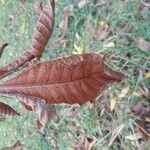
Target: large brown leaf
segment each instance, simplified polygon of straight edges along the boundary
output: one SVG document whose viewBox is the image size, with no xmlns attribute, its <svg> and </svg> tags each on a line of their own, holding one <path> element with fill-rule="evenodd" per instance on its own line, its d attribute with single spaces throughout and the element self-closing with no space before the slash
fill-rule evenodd
<svg viewBox="0 0 150 150">
<path fill-rule="evenodd" d="M 10 80 L 0 85 L 0 91 L 6 91 L 20 93 L 27 96 L 40 98 L 45 100 L 48 104 L 67 103 L 72 104 L 76 103 L 81 104 L 85 103 L 87 101 L 93 102 L 94 99 L 105 89 L 111 84 L 113 83 L 122 81 L 125 77 L 122 73 L 118 73 L 113 71 L 106 66 L 102 61 L 99 55 L 91 53 L 92 54 L 76 55 L 70 57 L 62 58 L 48 62 L 40 63 L 25 71 L 17 77 Z"/>
<path fill-rule="evenodd" d="M 45 6 L 40 12 L 39 17 L 34 29 L 32 40 L 31 44 L 27 51 L 20 57 L 16 60 L 12 62 L 6 66 L 0 69 L 0 79 L 5 77 L 10 74 L 14 72 L 19 68 L 26 64 L 29 60 L 30 61 L 35 58 L 39 59 L 41 56 L 48 41 L 52 33 L 54 25 L 54 0 L 48 0 L 47 4 Z"/>
</svg>

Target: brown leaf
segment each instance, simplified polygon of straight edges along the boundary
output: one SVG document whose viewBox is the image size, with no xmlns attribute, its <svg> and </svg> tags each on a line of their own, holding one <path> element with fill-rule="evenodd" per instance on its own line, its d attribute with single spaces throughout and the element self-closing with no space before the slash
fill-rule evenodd
<svg viewBox="0 0 150 150">
<path fill-rule="evenodd" d="M 102 41 L 107 38 L 110 33 L 110 31 L 108 30 L 100 30 L 96 33 L 95 31 L 95 34 L 92 36 L 97 40 L 98 40 Z"/>
<path fill-rule="evenodd" d="M 106 5 L 107 1 L 105 0 L 96 0 L 95 6 L 98 7 L 100 7 Z"/>
<path fill-rule="evenodd" d="M 20 116 L 20 114 L 13 109 L 13 108 L 8 105 L 4 103 L 0 102 L 0 116 L 5 116 L 3 117 L 10 116 Z"/>
<path fill-rule="evenodd" d="M 139 37 L 136 42 L 136 46 L 142 51 L 146 52 L 150 51 L 150 42 L 149 42 L 145 40 L 143 39 L 145 38 Z"/>
<path fill-rule="evenodd" d="M 44 129 L 50 119 L 54 116 L 55 112 L 55 106 L 53 105 L 47 104 L 44 99 L 33 97 L 27 96 L 20 93 L 18 93 L 14 91 L 1 91 L 0 94 L 2 96 L 11 97 L 19 100 L 24 107 L 25 105 L 25 108 L 31 111 L 32 110 L 36 112 L 38 116 L 37 127 L 40 132 L 43 132 Z"/>
<path fill-rule="evenodd" d="M 10 147 L 3 148 L 0 150 L 22 150 L 23 146 L 23 143 L 22 145 L 20 141 L 17 141 L 14 145 Z"/>
<path fill-rule="evenodd" d="M 88 53 L 90 54 L 78 55 L 74 55 L 69 57 L 63 58 L 58 59 L 53 61 L 40 63 L 36 65 L 25 71 L 17 77 L 9 80 L 4 83 L 0 85 L 0 93 L 7 91 L 12 92 L 17 92 L 27 96 L 36 97 L 44 100 L 50 104 L 61 103 L 67 103 L 72 104 L 76 103 L 81 104 L 85 103 L 87 101 L 93 102 L 94 99 L 104 90 L 110 85 L 116 82 L 122 81 L 126 77 L 122 73 L 118 73 L 113 71 L 106 66 L 102 61 L 98 54 Z"/>
<path fill-rule="evenodd" d="M 35 58 L 40 58 L 49 39 L 52 33 L 54 24 L 54 1 L 52 0 L 48 0 L 47 4 L 45 6 L 42 10 L 40 14 L 34 30 L 31 44 L 27 51 L 20 57 L 16 60 L 12 62 L 6 66 L 0 69 L 0 79 L 5 77 L 10 74 L 14 72 L 24 65 L 28 62 Z"/>
</svg>

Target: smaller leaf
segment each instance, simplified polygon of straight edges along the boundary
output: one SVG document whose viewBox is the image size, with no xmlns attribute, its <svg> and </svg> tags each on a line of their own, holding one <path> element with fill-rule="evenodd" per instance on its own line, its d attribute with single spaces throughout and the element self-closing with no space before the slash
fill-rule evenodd
<svg viewBox="0 0 150 150">
<path fill-rule="evenodd" d="M 146 52 L 150 51 L 150 42 L 149 42 L 145 40 L 144 39 L 143 37 L 139 37 L 136 42 L 136 46 L 142 51 Z"/>
<path fill-rule="evenodd" d="M 13 109 L 13 108 L 8 105 L 4 103 L 0 102 L 0 116 L 5 116 L 3 117 L 8 116 L 20 116 L 20 114 Z"/>
<path fill-rule="evenodd" d="M 136 134 L 131 134 L 127 136 L 124 137 L 127 139 L 133 141 L 138 140 L 143 138 L 143 135 L 140 133 L 134 133 Z"/>
<path fill-rule="evenodd" d="M 110 110 L 113 111 L 114 110 L 117 103 L 117 97 L 113 96 L 111 96 L 110 99 Z"/>
<path fill-rule="evenodd" d="M 119 98 L 121 98 L 125 97 L 128 93 L 130 89 L 130 87 L 128 86 L 123 89 L 121 91 L 118 95 Z"/>
</svg>

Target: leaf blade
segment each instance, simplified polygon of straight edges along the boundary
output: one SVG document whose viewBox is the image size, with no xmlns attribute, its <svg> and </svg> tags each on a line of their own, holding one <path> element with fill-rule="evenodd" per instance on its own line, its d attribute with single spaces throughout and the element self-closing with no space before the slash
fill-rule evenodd
<svg viewBox="0 0 150 150">
<path fill-rule="evenodd" d="M 98 54 L 88 53 L 90 54 L 78 55 L 74 55 L 69 57 L 57 59 L 49 62 L 40 63 L 25 71 L 17 77 L 7 81 L 0 85 L 0 90 L 3 91 L 7 90 L 11 91 L 15 91 L 22 94 L 33 97 L 37 97 L 43 99 L 47 102 L 51 104 L 56 103 L 66 103 L 73 104 L 75 103 L 82 104 L 88 101 L 94 102 L 93 101 L 99 94 L 111 84 L 122 81 L 126 77 L 122 73 L 118 73 L 108 68 L 102 61 L 102 60 Z"/>
</svg>

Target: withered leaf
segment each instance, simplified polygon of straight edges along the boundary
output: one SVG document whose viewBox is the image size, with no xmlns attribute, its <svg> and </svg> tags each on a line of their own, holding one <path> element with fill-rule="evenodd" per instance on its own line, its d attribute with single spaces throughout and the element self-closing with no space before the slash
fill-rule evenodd
<svg viewBox="0 0 150 150">
<path fill-rule="evenodd" d="M 12 90 L 13 91 L 9 91 L 5 90 L 7 91 L 0 91 L 0 95 L 2 96 L 11 97 L 19 100 L 21 103 L 27 110 L 34 111 L 36 112 L 38 116 L 37 127 L 40 132 L 43 132 L 44 129 L 49 120 L 54 116 L 55 112 L 55 105 L 51 105 L 46 103 L 45 100 L 44 100 L 40 98 L 32 97 L 24 95 L 20 93 L 16 92 Z"/>
<path fill-rule="evenodd" d="M 137 47 L 142 51 L 146 52 L 150 51 L 150 42 L 149 42 L 145 40 L 144 39 L 143 37 L 139 37 L 136 42 Z"/>
<path fill-rule="evenodd" d="M 0 102 L 0 116 L 5 116 L 3 117 L 10 116 L 20 116 L 20 114 L 13 109 L 13 108 L 8 105 L 4 103 Z"/>
<path fill-rule="evenodd" d="M 71 57 L 62 58 L 48 62 L 40 63 L 28 69 L 18 76 L 14 78 L 7 81 L 0 85 L 0 91 L 18 92 L 27 96 L 40 98 L 45 100 L 48 104 L 65 103 L 73 104 L 75 103 L 82 104 L 88 101 L 92 102 L 98 95 L 110 85 L 116 82 L 122 81 L 125 77 L 125 75 L 121 73 L 113 71 L 106 66 L 102 61 L 102 60 L 98 54 L 88 53 L 90 54 L 77 55 L 69 56 Z"/>
<path fill-rule="evenodd" d="M 37 22 L 34 30 L 31 44 L 27 51 L 20 57 L 16 60 L 12 62 L 6 66 L 0 69 L 0 79 L 5 77 L 10 74 L 14 72 L 19 68 L 21 67 L 28 62 L 35 58 L 40 58 L 49 39 L 52 33 L 54 25 L 54 2 L 53 0 L 49 1 L 49 0 L 48 1 L 44 8 L 42 9 Z"/>
</svg>

